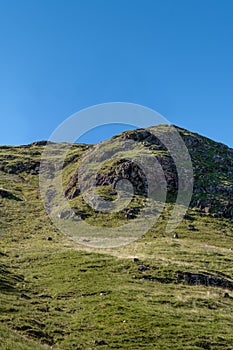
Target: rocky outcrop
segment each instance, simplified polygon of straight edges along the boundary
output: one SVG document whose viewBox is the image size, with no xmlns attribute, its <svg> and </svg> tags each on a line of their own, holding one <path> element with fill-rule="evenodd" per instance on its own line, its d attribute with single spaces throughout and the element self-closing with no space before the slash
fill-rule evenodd
<svg viewBox="0 0 233 350">
<path fill-rule="evenodd" d="M 40 162 L 29 159 L 25 159 L 25 160 L 9 162 L 7 160 L 3 160 L 0 165 L 0 171 L 11 174 L 19 174 L 24 172 L 29 174 L 36 175 L 39 173 Z"/>
<path fill-rule="evenodd" d="M 233 283 L 230 279 L 218 277 L 201 273 L 182 272 L 178 272 L 176 276 L 171 276 L 163 277 L 155 276 L 151 274 L 147 274 L 148 271 L 153 271 L 155 267 L 147 265 L 141 264 L 138 267 L 139 276 L 134 276 L 134 278 L 138 278 L 142 280 L 146 280 L 154 282 L 165 283 L 165 284 L 174 283 L 178 284 L 183 283 L 192 286 L 196 286 L 200 285 L 208 287 L 217 287 L 222 289 L 226 289 L 233 292 Z"/>
<path fill-rule="evenodd" d="M 211 215 L 219 217 L 233 218 L 233 150 L 223 144 L 215 142 L 209 139 L 187 131 L 183 129 L 177 128 L 186 145 L 192 160 L 194 176 L 194 186 L 191 207 L 198 208 L 203 215 Z M 146 128 L 137 130 L 126 132 L 112 138 L 112 144 L 116 139 L 125 140 L 130 140 L 138 142 L 153 153 L 158 162 L 162 167 L 164 176 L 167 184 L 167 202 L 175 202 L 179 183 L 175 164 L 169 152 L 159 139 Z M 125 157 L 119 160 L 114 160 L 105 167 L 104 171 L 98 171 L 96 175 L 96 186 L 111 186 L 114 188 L 119 180 L 124 179 L 129 180 L 133 186 L 136 194 L 147 195 L 147 180 L 143 170 L 136 164 Z M 78 174 L 78 169 L 70 179 L 64 195 L 68 199 L 76 198 L 80 193 Z M 111 151 L 108 150 L 109 156 L 105 151 L 103 159 L 111 159 Z M 168 132 L 165 126 L 159 126 L 159 130 L 164 133 Z M 157 175 L 155 183 L 159 184 L 159 180 Z"/>
<path fill-rule="evenodd" d="M 224 289 L 233 290 L 233 282 L 229 281 L 229 280 L 217 277 L 210 276 L 202 274 L 195 274 L 188 272 L 184 272 L 186 273 L 178 273 L 177 278 L 177 283 L 181 283 L 183 280 L 186 284 L 191 285 L 201 285 L 215 287 L 219 287 Z"/>
<path fill-rule="evenodd" d="M 96 185 L 98 186 L 111 185 L 114 189 L 118 181 L 124 179 L 129 180 L 133 186 L 135 194 L 147 195 L 147 188 L 148 184 L 146 176 L 142 169 L 138 165 L 131 161 L 125 159 L 121 159 L 112 165 L 107 172 L 103 173 L 98 173 L 96 177 Z M 174 163 L 170 157 L 164 157 L 158 156 L 157 159 L 163 169 L 163 174 L 166 180 L 169 192 L 173 192 L 177 191 L 177 187 L 178 185 L 177 180 L 176 169 Z M 157 184 L 158 188 L 153 189 L 158 191 L 160 187 L 159 185 L 163 180 L 163 175 L 160 180 L 157 174 L 155 185 Z"/>
</svg>

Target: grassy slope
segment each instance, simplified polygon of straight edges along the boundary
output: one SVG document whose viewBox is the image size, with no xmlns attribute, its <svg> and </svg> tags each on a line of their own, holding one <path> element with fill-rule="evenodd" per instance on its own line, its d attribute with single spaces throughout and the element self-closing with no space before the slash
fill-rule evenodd
<svg viewBox="0 0 233 350">
<path fill-rule="evenodd" d="M 0 267 L 1 297 L 0 349 L 31 349 L 40 350 L 48 348 L 67 350 L 88 349 L 213 349 L 233 349 L 232 323 L 233 319 L 233 293 L 219 288 L 176 284 L 176 275 L 178 271 L 205 272 L 213 275 L 233 277 L 232 270 L 232 224 L 227 220 L 201 216 L 195 211 L 190 212 L 191 218 L 183 221 L 177 230 L 180 238 L 176 240 L 163 233 L 168 210 L 164 212 L 162 220 L 144 237 L 130 245 L 114 249 L 100 250 L 87 249 L 70 241 L 54 228 L 44 210 L 39 197 L 38 184 L 38 176 L 25 173 L 11 174 L 0 172 L 0 187 L 8 190 L 21 200 L 3 198 L 0 203 L 1 245 Z M 25 151 L 29 156 L 38 157 L 42 147 L 32 146 L 31 148 L 1 149 L 2 156 L 9 163 L 16 162 L 18 158 L 25 159 Z M 143 279 L 144 276 L 175 279 L 173 283 L 164 283 Z M 149 265 L 150 269 L 143 272 L 137 271 L 140 264 Z M 72 164 L 65 169 L 67 175 L 75 169 Z M 194 225 L 198 230 L 188 231 L 188 224 Z M 72 152 L 82 154 L 77 146 Z M 133 257 L 139 257 L 139 263 L 133 262 Z M 224 292 L 230 293 L 228 298 L 223 297 Z M 46 240 L 48 236 L 52 237 L 52 241 Z M 17 157 L 11 160 L 9 156 Z"/>
</svg>

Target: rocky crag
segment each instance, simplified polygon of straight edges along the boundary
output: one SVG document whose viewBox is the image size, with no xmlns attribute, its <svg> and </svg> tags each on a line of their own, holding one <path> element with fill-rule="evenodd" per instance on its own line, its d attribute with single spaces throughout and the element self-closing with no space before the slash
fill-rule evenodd
<svg viewBox="0 0 233 350">
<path fill-rule="evenodd" d="M 175 127 L 180 134 L 187 148 L 191 158 L 194 178 L 193 194 L 190 206 L 193 208 L 198 208 L 203 215 L 213 215 L 217 217 L 233 218 L 233 150 L 225 145 L 186 130 Z M 165 145 L 147 129 L 139 129 L 141 130 L 128 131 L 114 137 L 107 142 L 108 147 L 116 140 L 132 140 L 138 142 L 146 149 L 153 152 L 154 156 L 162 167 L 167 184 L 168 191 L 167 202 L 173 202 L 176 197 L 179 182 L 174 161 Z M 134 187 L 135 193 L 146 194 L 146 179 L 142 169 L 139 168 L 134 162 L 127 159 L 127 150 L 124 158 L 124 151 L 121 159 L 114 159 L 107 164 L 102 170 L 98 171 L 96 178 L 96 186 L 110 186 L 114 189 L 118 181 L 122 179 L 130 180 Z M 72 199 L 79 195 L 80 191 L 79 186 L 79 169 L 71 176 L 65 192 L 66 199 Z M 158 126 L 160 133 L 169 134 L 169 126 Z"/>
</svg>

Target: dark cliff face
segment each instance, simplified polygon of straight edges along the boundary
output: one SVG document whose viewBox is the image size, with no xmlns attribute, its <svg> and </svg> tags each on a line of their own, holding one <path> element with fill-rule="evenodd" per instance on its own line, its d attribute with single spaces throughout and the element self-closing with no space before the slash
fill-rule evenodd
<svg viewBox="0 0 233 350">
<path fill-rule="evenodd" d="M 193 193 L 192 199 L 190 205 L 193 208 L 199 208 L 202 213 L 207 215 L 210 214 L 219 217 L 233 218 L 233 150 L 222 144 L 180 128 L 176 128 L 183 140 L 188 150 L 192 163 L 194 180 Z M 105 142 L 109 151 L 116 140 L 132 140 L 139 143 L 145 149 L 151 152 L 162 167 L 167 186 L 167 202 L 174 202 L 176 198 L 179 182 L 177 174 L 175 162 L 165 145 L 147 129 L 141 129 L 122 133 Z M 127 151 L 121 150 L 121 159 L 113 159 L 111 162 L 111 151 L 106 158 L 106 162 L 103 168 L 98 169 L 96 173 L 96 186 L 110 186 L 114 189 L 118 181 L 122 179 L 128 179 L 133 185 L 135 194 L 147 195 L 147 181 L 143 170 L 135 163 L 127 158 Z M 79 172 L 77 167 L 76 172 L 71 176 L 65 191 L 65 195 L 68 200 L 74 198 L 80 193 L 79 188 Z M 160 133 L 168 133 L 169 131 L 167 126 L 158 126 Z"/>
</svg>

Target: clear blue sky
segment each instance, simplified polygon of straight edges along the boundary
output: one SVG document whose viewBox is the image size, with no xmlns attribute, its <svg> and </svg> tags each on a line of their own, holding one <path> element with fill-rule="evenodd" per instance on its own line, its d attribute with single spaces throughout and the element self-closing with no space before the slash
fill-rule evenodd
<svg viewBox="0 0 233 350">
<path fill-rule="evenodd" d="M 47 139 L 53 131 L 65 118 L 83 108 L 99 103 L 115 101 L 131 102 L 144 105 L 156 110 L 163 115 L 172 123 L 199 133 L 233 146 L 233 0 L 227 0 L 0 0 L 0 100 L 1 144 L 25 144 L 36 140 Z"/>
</svg>

